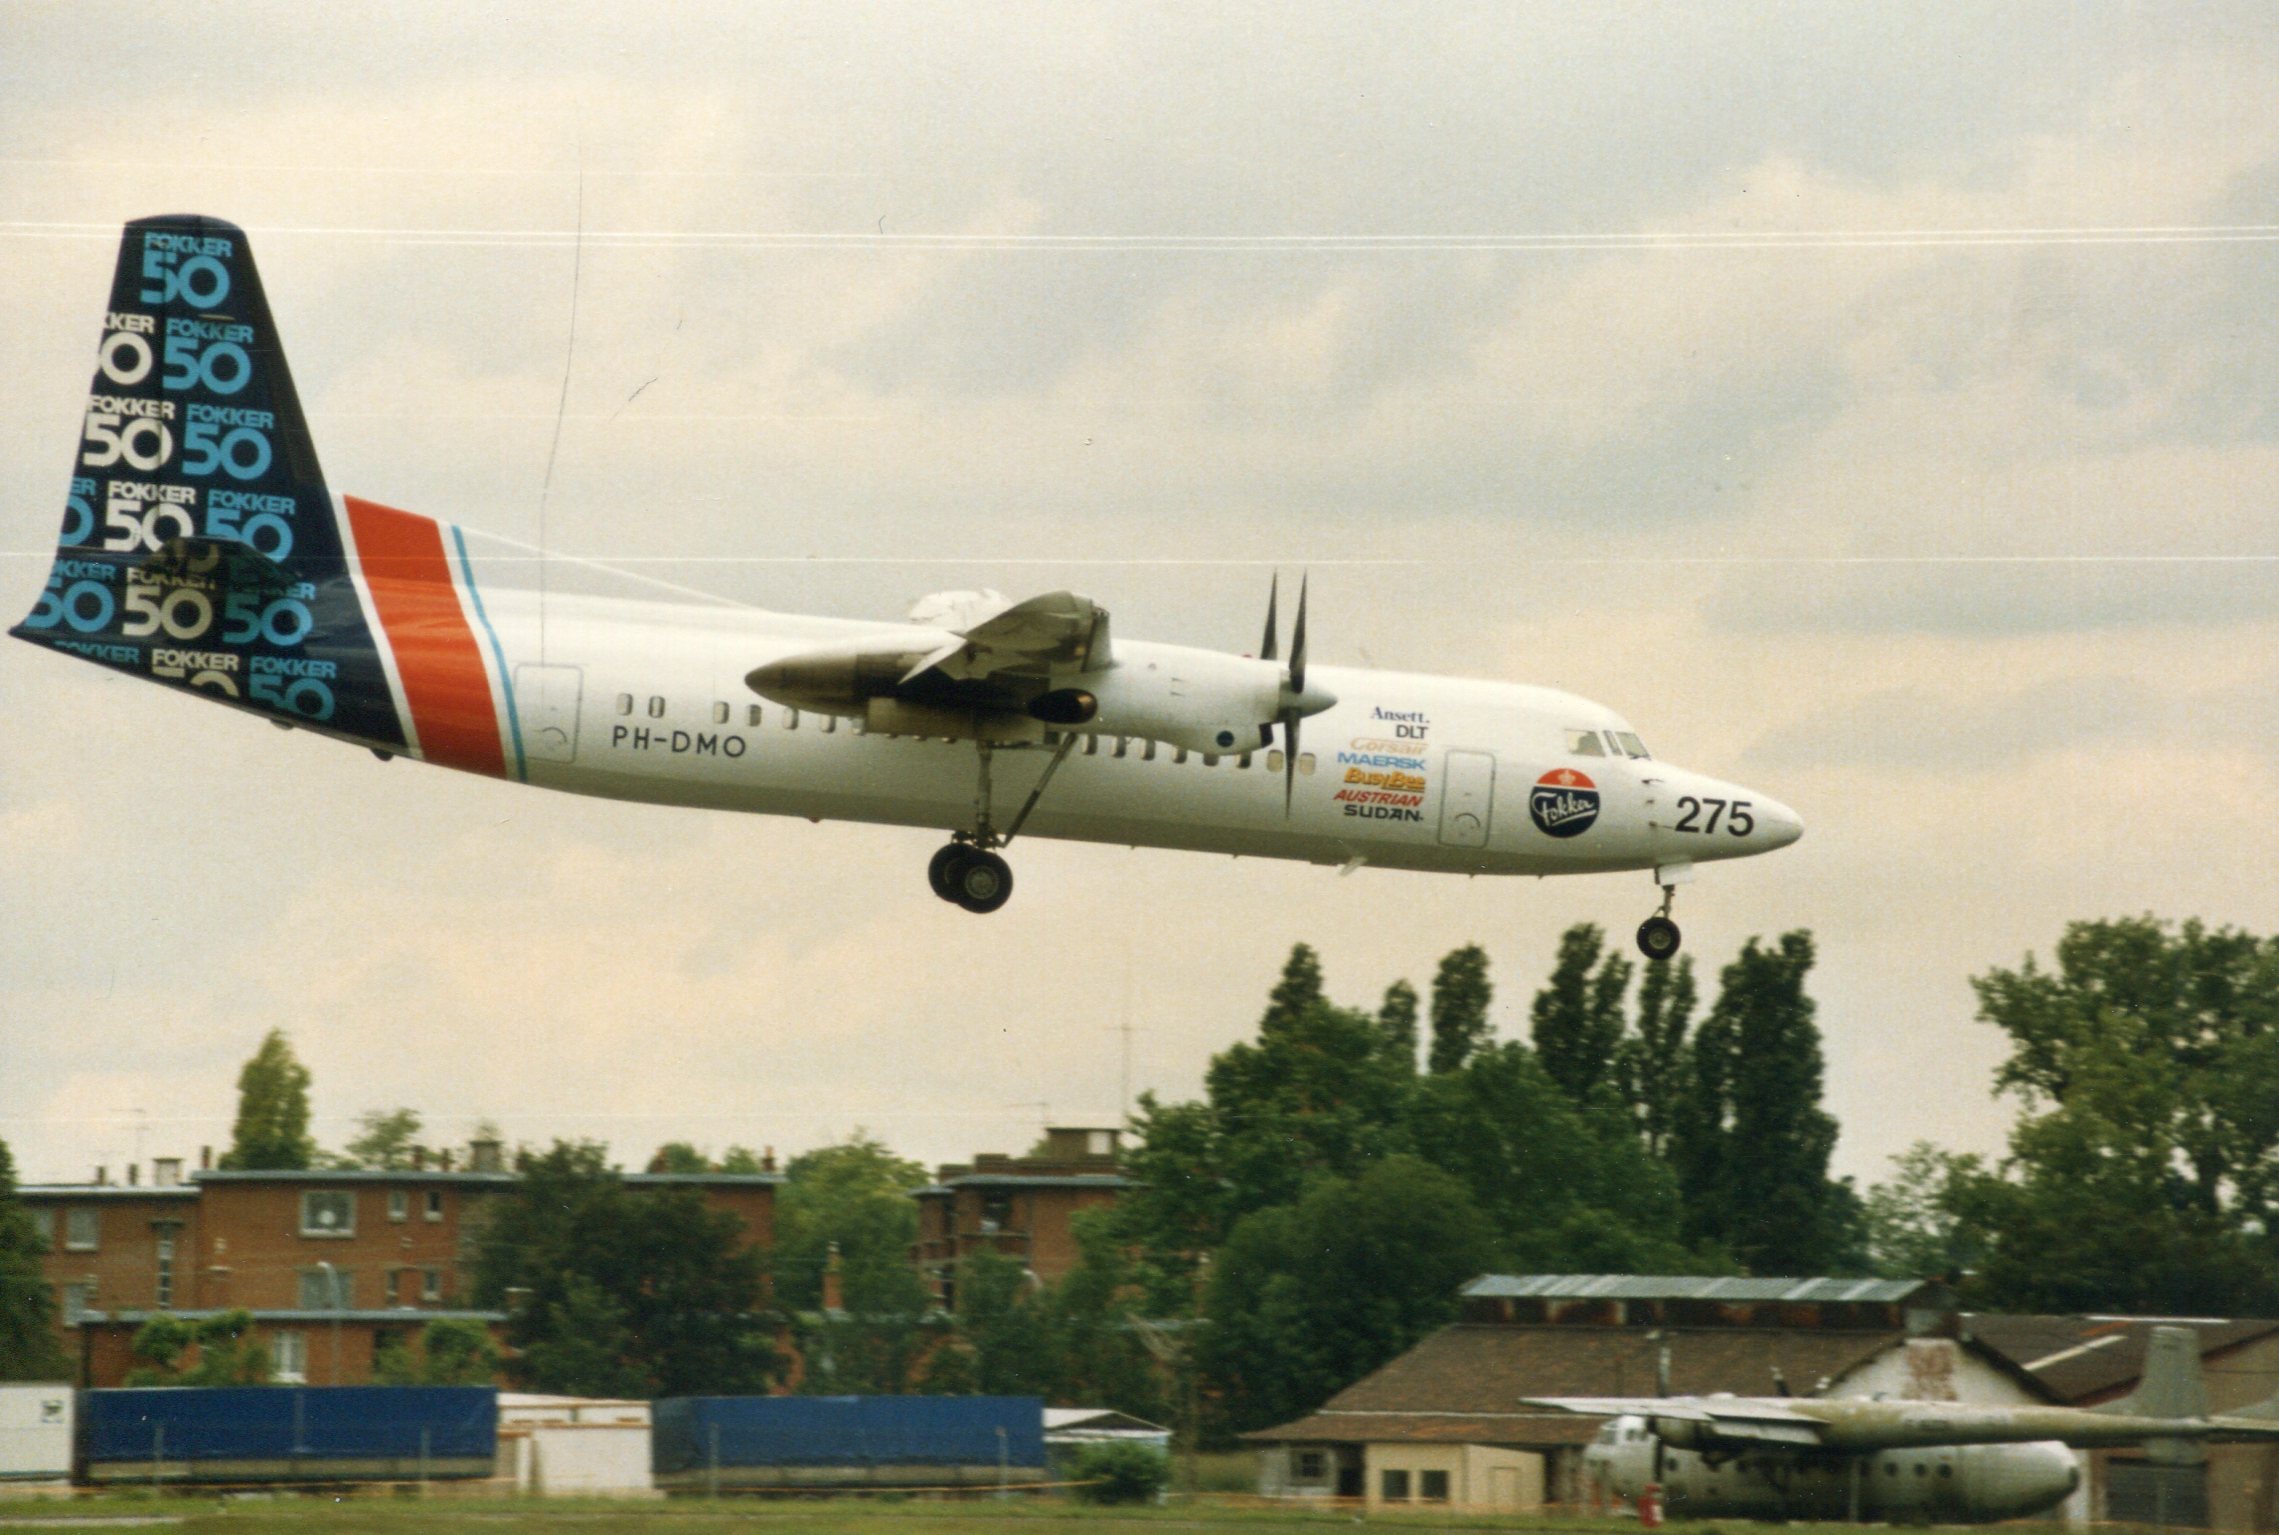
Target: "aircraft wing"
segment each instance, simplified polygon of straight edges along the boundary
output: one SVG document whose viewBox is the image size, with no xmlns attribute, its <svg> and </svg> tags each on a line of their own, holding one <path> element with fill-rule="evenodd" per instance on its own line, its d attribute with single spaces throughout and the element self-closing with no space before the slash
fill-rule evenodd
<svg viewBox="0 0 2279 1535">
<path fill-rule="evenodd" d="M 962 628 L 951 628 L 941 644 L 917 662 L 901 679 L 906 686 L 933 670 L 952 680 L 988 680 L 1004 678 L 1042 678 L 1104 669 L 1111 661 L 1108 614 L 1090 599 L 1062 590 L 1041 595 L 999 609 Z"/>
<path fill-rule="evenodd" d="M 1819 1446 L 1827 1441 L 1828 1423 L 1766 1399 L 1678 1397 L 1664 1398 L 1607 1397 L 1603 1398 L 1522 1398 L 1524 1404 L 1593 1416 L 1633 1416 L 1700 1424 L 1718 1439 L 1745 1440 L 1800 1446 Z"/>
</svg>

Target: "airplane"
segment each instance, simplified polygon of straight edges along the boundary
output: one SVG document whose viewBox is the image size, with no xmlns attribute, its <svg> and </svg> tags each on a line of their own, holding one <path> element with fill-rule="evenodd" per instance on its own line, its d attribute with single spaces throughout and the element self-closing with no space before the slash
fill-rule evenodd
<svg viewBox="0 0 2279 1535">
<path fill-rule="evenodd" d="M 2056 1505 L 2079 1487 L 2079 1468 L 2069 1448 L 2142 1446 L 2155 1464 L 2196 1464 L 2208 1442 L 2279 1441 L 2279 1396 L 2227 1416 L 2209 1416 L 2196 1335 L 2189 1327 L 2155 1327 L 2139 1387 L 2127 1398 L 2096 1408 L 1865 1399 L 1713 1396 L 1522 1399 L 1528 1405 L 1609 1418 L 1584 1454 L 1584 1478 L 1598 1500 L 1629 1503 L 1656 1485 L 1673 1517 L 1979 1522 L 2025 1517 Z"/>
<path fill-rule="evenodd" d="M 1645 955 L 1666 961 L 1681 945 L 1671 903 L 1699 864 L 1771 852 L 1802 835 L 1798 814 L 1763 793 L 1653 759 L 1629 722 L 1605 706 L 1546 687 L 1308 664 L 1306 584 L 1301 583 L 1286 661 L 1277 648 L 1278 573 L 1256 657 L 1113 636 L 1107 609 L 1066 590 L 1011 601 L 996 592 L 943 592 L 920 600 L 900 623 L 857 621 L 479 584 L 466 528 L 331 490 L 320 467 L 244 230 L 204 215 L 167 215 L 125 225 L 55 563 L 17 638 L 374 751 L 569 792 L 664 804 L 935 828 L 951 834 L 927 869 L 934 894 L 978 914 L 1000 909 L 1013 890 L 1004 850 L 1018 834 L 1334 864 L 1494 876 L 1650 870 L 1663 899 L 1637 931 Z"/>
</svg>

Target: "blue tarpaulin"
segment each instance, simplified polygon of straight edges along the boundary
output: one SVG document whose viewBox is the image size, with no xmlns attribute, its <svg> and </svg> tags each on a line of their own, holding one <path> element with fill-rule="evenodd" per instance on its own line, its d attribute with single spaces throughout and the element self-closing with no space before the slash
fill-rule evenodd
<svg viewBox="0 0 2279 1535">
<path fill-rule="evenodd" d="M 453 1459 L 495 1456 L 497 1416 L 496 1390 L 486 1387 L 343 1387 L 307 1388 L 264 1387 L 108 1389 L 88 1391 L 83 1397 L 82 1441 L 88 1462 L 298 1460 Z"/>
<path fill-rule="evenodd" d="M 866 1396 L 795 1397 L 694 1397 L 659 1400 L 653 1408 L 653 1469 L 660 1475 L 701 1470 L 712 1465 L 716 1448 L 719 1467 L 955 1466 L 1041 1468 L 1045 1463 L 1041 1398 L 1031 1397 Z"/>
</svg>

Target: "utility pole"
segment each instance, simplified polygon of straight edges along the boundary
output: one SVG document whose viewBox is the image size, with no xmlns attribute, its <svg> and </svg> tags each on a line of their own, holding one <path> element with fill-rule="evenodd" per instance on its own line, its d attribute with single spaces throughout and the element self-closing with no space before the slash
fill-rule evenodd
<svg viewBox="0 0 2279 1535">
<path fill-rule="evenodd" d="M 331 1328 L 331 1370 L 329 1384 L 341 1385 L 341 1316 L 343 1301 L 339 1273 L 331 1262 L 319 1259 L 316 1265 L 326 1273 L 332 1313 Z"/>
</svg>

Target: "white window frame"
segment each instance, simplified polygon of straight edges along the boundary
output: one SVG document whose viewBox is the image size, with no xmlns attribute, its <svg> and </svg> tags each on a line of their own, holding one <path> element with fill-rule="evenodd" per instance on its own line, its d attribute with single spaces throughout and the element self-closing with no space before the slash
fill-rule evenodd
<svg viewBox="0 0 2279 1535">
<path fill-rule="evenodd" d="M 409 1219 L 410 1195 L 408 1190 L 400 1189 L 388 1190 L 387 1217 L 390 1222 L 403 1222 Z"/>
<path fill-rule="evenodd" d="M 299 1233 L 304 1238 L 329 1239 L 352 1239 L 356 1233 L 356 1199 L 353 1190 L 323 1189 L 303 1190 L 300 1198 Z M 319 1207 L 315 1201 L 341 1200 L 345 1213 L 345 1221 L 337 1226 L 326 1225 L 316 1218 Z"/>
<path fill-rule="evenodd" d="M 440 1304 L 443 1299 L 443 1270 L 434 1268 L 421 1270 L 421 1298 L 423 1303 L 432 1304 Z"/>
<path fill-rule="evenodd" d="M 298 1269 L 300 1310 L 330 1312 L 336 1310 L 345 1311 L 354 1309 L 354 1272 L 350 1269 L 309 1266 Z"/>
<path fill-rule="evenodd" d="M 444 1218 L 444 1205 L 443 1194 L 440 1189 L 430 1189 L 425 1192 L 423 1219 L 429 1222 L 441 1222 Z"/>
<path fill-rule="evenodd" d="M 66 1208 L 64 1220 L 64 1250 L 68 1252 L 92 1252 L 100 1249 L 101 1212 L 98 1206 L 72 1206 Z"/>
<path fill-rule="evenodd" d="M 56 1244 L 56 1225 L 55 1212 L 51 1207 L 33 1206 L 27 1208 L 35 1230 L 39 1235 L 43 1244 L 43 1250 L 53 1251 Z"/>
<path fill-rule="evenodd" d="M 271 1362 L 273 1378 L 282 1384 L 305 1384 L 307 1380 L 308 1334 L 301 1329 L 277 1329 L 270 1331 L 267 1341 Z"/>
</svg>

